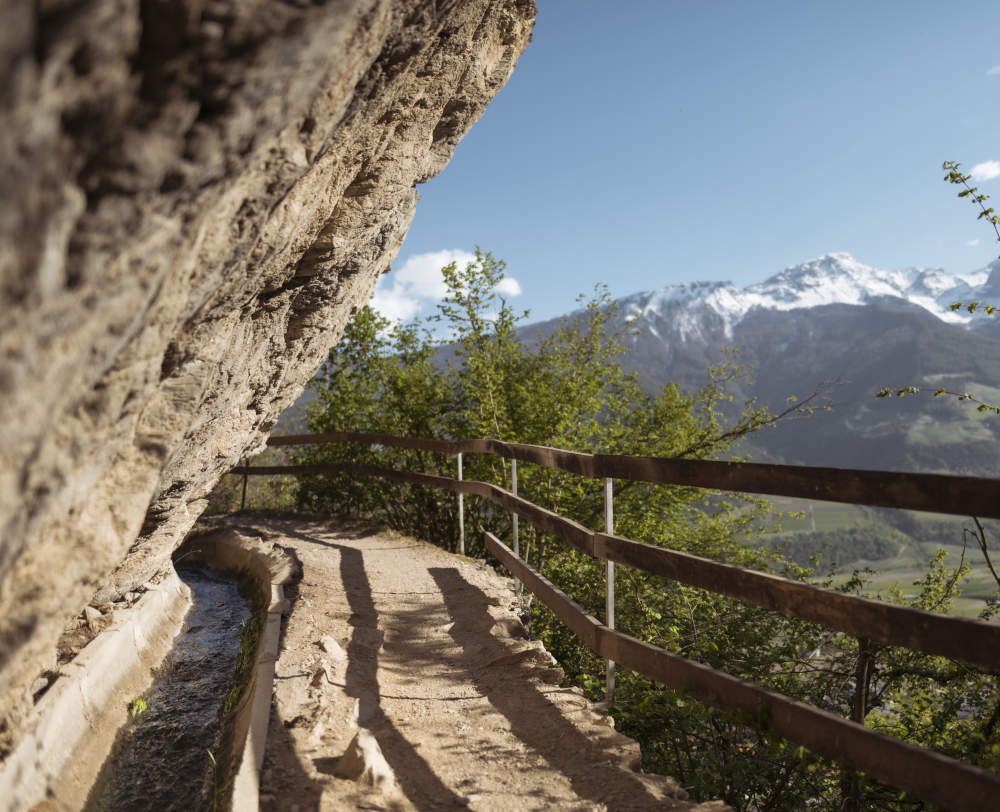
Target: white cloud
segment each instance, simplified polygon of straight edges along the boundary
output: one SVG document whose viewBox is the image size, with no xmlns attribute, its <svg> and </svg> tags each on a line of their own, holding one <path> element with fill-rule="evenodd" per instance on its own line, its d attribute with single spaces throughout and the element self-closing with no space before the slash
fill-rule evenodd
<svg viewBox="0 0 1000 812">
<path fill-rule="evenodd" d="M 448 292 L 442 278 L 441 269 L 454 261 L 460 269 L 467 264 L 475 261 L 475 254 L 459 249 L 450 250 L 447 249 L 410 256 L 397 271 L 390 275 L 395 278 L 395 286 L 406 291 L 411 295 L 423 298 L 440 299 Z"/>
<path fill-rule="evenodd" d="M 497 293 L 502 295 L 517 296 L 521 295 L 522 291 L 520 284 L 514 277 L 505 277 L 496 285 L 495 290 Z"/>
<path fill-rule="evenodd" d="M 398 269 L 380 277 L 371 301 L 371 306 L 392 321 L 407 320 L 417 314 L 427 301 L 441 299 L 447 291 L 442 279 L 441 268 L 453 262 L 462 267 L 475 260 L 475 254 L 459 249 L 447 249 L 409 256 Z"/>
<path fill-rule="evenodd" d="M 428 304 L 442 299 L 448 293 L 441 272 L 442 267 L 454 262 L 462 269 L 469 263 L 475 262 L 475 254 L 459 249 L 446 249 L 409 256 L 398 268 L 378 280 L 371 302 L 372 307 L 391 321 L 405 321 L 415 316 Z M 496 287 L 497 294 L 516 297 L 523 292 L 517 280 L 506 276 Z"/>
<path fill-rule="evenodd" d="M 977 238 L 967 242 L 966 241 L 966 245 L 972 247 L 976 246 L 979 244 L 980 240 L 981 239 Z"/>
<path fill-rule="evenodd" d="M 987 76 L 1000 76 L 1000 65 L 997 65 L 990 68 L 986 73 Z"/>
<path fill-rule="evenodd" d="M 372 308 L 391 321 L 405 321 L 413 317 L 420 308 L 420 301 L 416 298 L 406 296 L 395 289 L 382 284 L 385 277 L 382 277 L 377 284 L 370 303 Z"/>
<path fill-rule="evenodd" d="M 1000 161 L 994 160 L 990 160 L 974 165 L 970 172 L 972 179 L 979 182 L 991 180 L 1000 176 Z"/>
</svg>

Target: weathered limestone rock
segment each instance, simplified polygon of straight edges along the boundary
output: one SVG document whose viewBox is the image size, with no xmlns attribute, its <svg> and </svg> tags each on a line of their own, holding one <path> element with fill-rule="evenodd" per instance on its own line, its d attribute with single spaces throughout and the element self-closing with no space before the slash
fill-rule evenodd
<svg viewBox="0 0 1000 812">
<path fill-rule="evenodd" d="M 378 790 L 384 794 L 391 794 L 396 788 L 395 774 L 386 760 L 374 735 L 366 729 L 360 729 L 351 741 L 347 749 L 337 762 L 334 773 L 338 777 L 355 781 L 366 787 Z"/>
<path fill-rule="evenodd" d="M 63 627 L 90 599 L 109 600 L 133 590 L 160 569 L 201 510 L 216 479 L 248 452 L 260 449 L 279 412 L 298 395 L 349 317 L 393 260 L 414 213 L 416 185 L 442 170 L 459 140 L 507 79 L 531 35 L 533 0 L 46 0 L 6 2 L 0 37 L 0 537 L 0 757 L 31 720 L 30 685 L 55 659 L 55 643 Z"/>
</svg>

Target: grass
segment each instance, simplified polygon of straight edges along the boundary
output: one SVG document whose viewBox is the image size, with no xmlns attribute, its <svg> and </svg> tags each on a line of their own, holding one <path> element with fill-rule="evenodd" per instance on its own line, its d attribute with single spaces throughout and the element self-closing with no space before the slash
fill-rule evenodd
<svg viewBox="0 0 1000 812">
<path fill-rule="evenodd" d="M 147 709 L 148 705 L 146 701 L 143 697 L 135 697 L 128 703 L 128 711 L 130 716 L 133 720 L 137 720 Z"/>
<path fill-rule="evenodd" d="M 866 591 L 874 597 L 885 598 L 891 586 L 898 586 L 906 595 L 917 590 L 912 584 L 924 574 L 928 562 L 937 549 L 944 549 L 948 554 L 947 563 L 956 567 L 962 555 L 962 528 L 970 525 L 967 518 L 949 515 L 913 512 L 899 512 L 908 540 L 894 557 L 871 561 L 850 561 L 839 566 L 833 576 L 833 585 L 837 586 L 847 581 L 855 568 L 867 567 L 873 570 Z M 774 508 L 785 513 L 805 513 L 798 517 L 783 517 L 777 520 L 782 548 L 788 553 L 793 547 L 797 537 L 805 540 L 811 535 L 813 520 L 817 532 L 869 525 L 876 532 L 893 532 L 883 517 L 865 508 L 851 505 L 786 498 L 770 498 Z M 955 602 L 951 613 L 958 616 L 975 617 L 984 609 L 988 598 L 997 597 L 998 588 L 987 568 L 984 557 L 973 541 L 964 551 L 964 559 L 973 570 L 962 582 L 962 594 Z M 986 527 L 992 538 L 1000 538 L 1000 530 L 994 522 Z"/>
<path fill-rule="evenodd" d="M 241 634 L 239 651 L 237 657 L 237 673 L 242 676 L 247 675 L 253 667 L 261 630 L 262 621 L 261 612 L 257 611 L 249 620 L 244 623 Z"/>
<path fill-rule="evenodd" d="M 219 778 L 218 774 L 219 768 L 216 758 L 211 749 L 206 750 L 208 760 L 210 764 L 208 770 L 209 778 L 201 780 L 207 785 L 208 793 L 208 797 L 205 808 L 209 812 L 218 812 L 226 807 L 227 794 L 225 786 L 219 782 Z"/>
<path fill-rule="evenodd" d="M 223 705 L 223 713 L 226 714 L 230 713 L 236 706 L 242 693 L 243 685 L 241 684 L 237 684 L 232 686 L 225 699 Z"/>
<path fill-rule="evenodd" d="M 770 501 L 775 508 L 783 514 L 802 514 L 800 515 L 784 515 L 774 520 L 782 534 L 802 532 L 831 530 L 860 525 L 869 520 L 869 515 L 865 508 L 847 504 L 806 500 L 783 497 L 771 497 Z"/>
<path fill-rule="evenodd" d="M 907 442 L 915 444 L 933 446 L 977 442 L 989 442 L 993 439 L 991 431 L 981 420 L 982 416 L 970 408 L 968 414 L 954 420 L 940 421 L 928 415 L 923 415 L 913 422 L 907 434 Z"/>
<path fill-rule="evenodd" d="M 910 443 L 934 446 L 975 442 L 992 442 L 994 438 L 991 421 L 995 416 L 985 412 L 981 413 L 965 404 L 952 402 L 945 416 L 924 414 L 913 421 L 907 433 L 907 439 Z M 995 403 L 1000 402 L 1000 388 L 968 382 L 940 381 L 942 385 L 971 392 L 986 402 Z M 931 378 L 936 376 L 928 376 L 928 384 L 937 385 Z"/>
</svg>

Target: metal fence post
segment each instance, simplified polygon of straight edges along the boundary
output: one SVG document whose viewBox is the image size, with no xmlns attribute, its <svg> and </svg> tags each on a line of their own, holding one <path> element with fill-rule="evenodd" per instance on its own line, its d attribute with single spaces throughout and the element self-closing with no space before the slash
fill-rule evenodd
<svg viewBox="0 0 1000 812">
<path fill-rule="evenodd" d="M 606 626 L 610 629 L 615 629 L 615 563 L 607 559 L 606 564 Z M 613 497 L 613 478 L 604 478 L 605 532 L 611 536 L 614 532 Z M 608 659 L 606 667 L 606 701 L 609 709 L 613 703 L 615 690 L 615 662 Z"/>
<path fill-rule="evenodd" d="M 516 512 L 512 512 L 512 527 L 513 549 L 514 555 L 520 557 L 519 548 L 519 518 Z M 517 460 L 511 457 L 511 485 L 512 493 L 516 496 L 518 492 L 517 473 Z M 522 587 L 521 582 L 515 578 L 516 589 L 519 594 Z"/>
<path fill-rule="evenodd" d="M 465 540 L 464 517 L 464 495 L 460 490 L 458 493 L 458 513 L 459 535 L 459 553 L 465 555 Z M 462 452 L 458 452 L 457 457 L 458 481 L 463 481 L 463 457 Z"/>
</svg>

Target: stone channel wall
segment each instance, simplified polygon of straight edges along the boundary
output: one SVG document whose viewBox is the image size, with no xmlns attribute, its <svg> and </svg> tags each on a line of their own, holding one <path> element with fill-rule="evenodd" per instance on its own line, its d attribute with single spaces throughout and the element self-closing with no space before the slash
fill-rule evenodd
<svg viewBox="0 0 1000 812">
<path fill-rule="evenodd" d="M 69 0 L 12 0 L 5 7 L 0 39 L 0 561 L 0 759 L 33 721 L 32 682 L 55 663 L 56 642 L 66 622 L 91 599 L 108 600 L 137 587 L 165 567 L 220 475 L 247 453 L 260 449 L 279 413 L 299 394 L 350 316 L 389 267 L 413 217 L 418 184 L 443 169 L 459 140 L 508 78 L 530 37 L 535 11 L 532 0 Z"/>
</svg>

